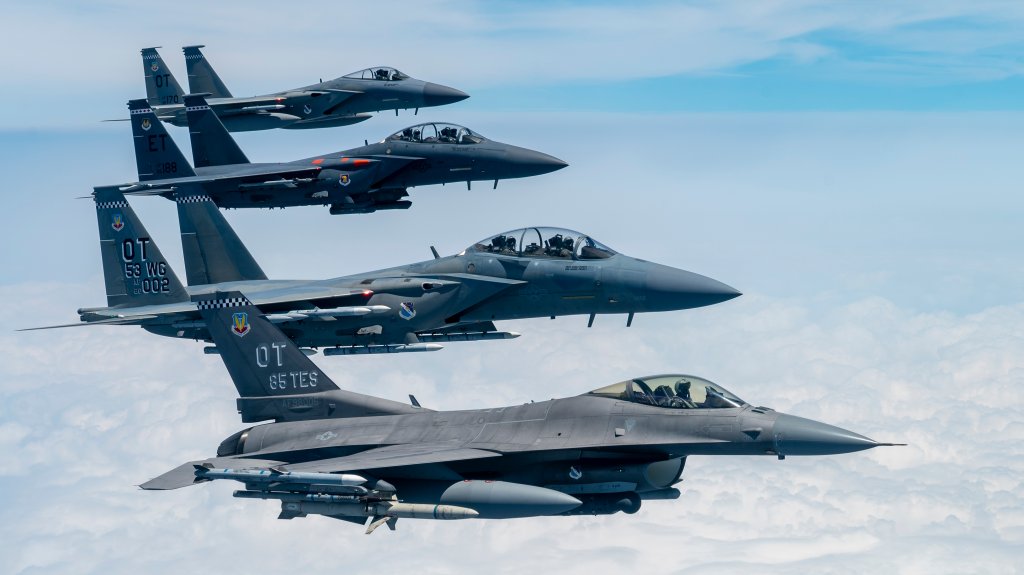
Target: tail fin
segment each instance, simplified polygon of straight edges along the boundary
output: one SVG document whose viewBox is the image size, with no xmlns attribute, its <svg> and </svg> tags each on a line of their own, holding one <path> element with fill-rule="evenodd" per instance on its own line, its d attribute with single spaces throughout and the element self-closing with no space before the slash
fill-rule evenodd
<svg viewBox="0 0 1024 575">
<path fill-rule="evenodd" d="M 237 164 L 248 164 L 249 160 L 242 151 L 216 114 L 212 111 L 203 95 L 192 94 L 184 96 L 188 124 L 190 133 L 193 155 L 193 161 L 196 168 L 214 166 Z"/>
<path fill-rule="evenodd" d="M 181 104 L 184 93 L 177 81 L 164 62 L 162 58 L 155 48 L 145 48 L 141 50 L 144 69 L 144 74 L 148 100 L 151 105 L 160 105 Z"/>
<path fill-rule="evenodd" d="M 98 187 L 93 193 L 96 206 L 102 259 L 108 306 L 135 306 L 174 303 L 189 301 L 189 295 L 135 213 L 117 187 Z"/>
<path fill-rule="evenodd" d="M 133 134 L 139 181 L 194 176 L 194 171 L 146 100 L 139 99 L 128 101 Z"/>
<path fill-rule="evenodd" d="M 240 396 L 246 398 L 309 394 L 340 389 L 337 385 L 325 374 L 278 328 L 264 317 L 258 309 L 240 292 L 217 292 L 193 298 Z"/>
<path fill-rule="evenodd" d="M 211 199 L 199 186 L 181 186 L 175 193 L 187 279 L 190 286 L 242 280 L 265 280 L 267 277 Z"/>
<path fill-rule="evenodd" d="M 208 93 L 215 98 L 231 98 L 232 95 L 203 54 L 200 49 L 204 47 L 203 45 L 183 47 L 186 63 L 189 87 L 189 91 L 194 94 L 201 93 Z"/>
</svg>

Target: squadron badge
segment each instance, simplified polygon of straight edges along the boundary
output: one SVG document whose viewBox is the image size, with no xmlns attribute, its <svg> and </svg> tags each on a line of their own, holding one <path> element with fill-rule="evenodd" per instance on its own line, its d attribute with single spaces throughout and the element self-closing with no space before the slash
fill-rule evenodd
<svg viewBox="0 0 1024 575">
<path fill-rule="evenodd" d="M 150 119 L 146 118 L 141 121 L 140 127 L 145 131 L 147 131 L 151 128 L 151 124 Z"/>
<path fill-rule="evenodd" d="M 401 302 L 400 307 L 399 314 L 401 318 L 405 320 L 409 320 L 413 319 L 416 315 L 416 311 L 412 302 Z"/>
<path fill-rule="evenodd" d="M 339 184 L 343 186 L 345 186 L 349 185 L 350 181 L 350 176 L 347 174 L 341 174 L 339 177 Z"/>
<path fill-rule="evenodd" d="M 151 71 L 156 73 L 159 69 L 159 64 L 155 61 L 153 61 L 150 66 Z"/>
<path fill-rule="evenodd" d="M 113 230 L 119 232 L 124 228 L 124 224 L 123 215 L 120 213 L 116 213 L 112 215 L 112 220 L 111 225 Z"/>
<path fill-rule="evenodd" d="M 249 333 L 251 329 L 251 327 L 248 321 L 247 313 L 243 312 L 239 312 L 232 315 L 232 332 L 241 337 L 243 337 Z"/>
</svg>

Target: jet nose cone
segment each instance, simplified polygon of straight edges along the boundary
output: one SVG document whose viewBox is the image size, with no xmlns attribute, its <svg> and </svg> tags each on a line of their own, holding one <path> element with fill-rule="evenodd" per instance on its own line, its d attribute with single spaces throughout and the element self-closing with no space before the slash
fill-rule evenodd
<svg viewBox="0 0 1024 575">
<path fill-rule="evenodd" d="M 514 172 L 513 177 L 531 176 L 549 173 L 567 167 L 567 163 L 553 156 L 533 150 L 509 146 L 506 155 L 506 159 Z"/>
<path fill-rule="evenodd" d="M 469 95 L 459 90 L 443 85 L 428 82 L 424 84 L 423 96 L 424 106 L 427 107 L 446 105 L 467 99 Z"/>
<path fill-rule="evenodd" d="M 781 455 L 823 455 L 847 453 L 869 449 L 881 445 L 871 439 L 847 430 L 812 420 L 780 413 L 773 426 L 773 441 L 775 445 L 775 451 Z"/>
<path fill-rule="evenodd" d="M 694 273 L 665 266 L 658 266 L 648 271 L 647 280 L 648 301 L 659 302 L 667 309 L 685 309 L 712 305 L 726 301 L 742 295 L 739 291 L 717 280 Z"/>
</svg>

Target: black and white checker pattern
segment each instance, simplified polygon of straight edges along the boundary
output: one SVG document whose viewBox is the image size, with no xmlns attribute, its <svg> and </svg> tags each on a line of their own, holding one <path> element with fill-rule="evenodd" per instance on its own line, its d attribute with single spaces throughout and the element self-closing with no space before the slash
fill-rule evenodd
<svg viewBox="0 0 1024 575">
<path fill-rule="evenodd" d="M 206 310 L 230 308 L 248 306 L 252 305 L 248 299 L 243 296 L 241 297 L 231 297 L 213 300 L 202 300 L 197 302 L 197 308 L 200 310 Z"/>
<path fill-rule="evenodd" d="M 175 201 L 182 204 L 197 203 L 212 201 L 210 197 L 206 195 L 189 195 L 185 196 L 179 195 L 175 195 Z"/>
<path fill-rule="evenodd" d="M 119 209 L 128 208 L 128 203 L 124 200 L 119 200 L 115 201 L 96 202 L 96 206 L 98 210 L 109 209 Z"/>
</svg>

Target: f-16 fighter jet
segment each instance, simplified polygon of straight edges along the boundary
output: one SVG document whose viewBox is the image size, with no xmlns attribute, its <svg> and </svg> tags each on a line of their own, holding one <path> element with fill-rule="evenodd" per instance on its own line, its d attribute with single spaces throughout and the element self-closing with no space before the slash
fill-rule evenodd
<svg viewBox="0 0 1024 575">
<path fill-rule="evenodd" d="M 460 254 L 388 269 L 325 280 L 270 280 L 226 221 L 222 213 L 200 189 L 185 187 L 176 194 L 188 285 L 184 287 L 118 188 L 100 188 L 94 191 L 107 296 L 107 307 L 78 310 L 84 325 L 138 325 L 159 335 L 210 341 L 211 333 L 190 297 L 219 290 L 239 290 L 299 345 L 324 349 L 325 356 L 437 350 L 445 342 L 514 338 L 517 334 L 497 330 L 494 320 L 590 314 L 628 314 L 630 323 L 634 313 L 687 309 L 715 304 L 738 296 L 740 292 L 711 278 L 622 255 L 584 234 L 556 228 L 527 228 L 501 234 L 474 244 Z"/>
<path fill-rule="evenodd" d="M 217 204 L 224 208 L 265 208 L 328 204 L 332 214 L 365 213 L 387 209 L 407 209 L 412 203 L 402 199 L 408 195 L 407 188 L 424 185 L 492 180 L 526 177 L 548 173 L 566 167 L 565 162 L 543 153 L 487 139 L 462 126 L 431 123 L 405 129 L 379 143 L 284 163 L 251 163 L 202 96 L 185 96 L 195 170 L 191 167 L 145 100 L 132 100 L 129 104 L 136 155 L 139 183 L 125 185 L 127 193 L 171 196 L 174 187 L 183 183 L 200 183 Z"/>
<path fill-rule="evenodd" d="M 239 291 L 198 296 L 197 305 L 240 396 L 236 403 L 243 422 L 273 421 L 239 431 L 222 441 L 213 458 L 189 462 L 141 485 L 146 490 L 169 490 L 220 479 L 243 484 L 234 497 L 280 501 L 280 519 L 322 515 L 367 526 L 367 534 L 384 524 L 394 530 L 398 518 L 446 520 L 478 518 L 497 519 L 559 515 L 636 513 L 645 500 L 676 499 L 680 494 L 676 487 L 689 456 L 764 455 L 779 457 L 842 454 L 885 445 L 845 429 L 751 405 L 719 385 L 701 377 L 677 374 L 634 378 L 573 397 L 506 407 L 458 411 L 434 411 L 423 407 L 411 396 L 412 405 L 341 390 Z"/>
<path fill-rule="evenodd" d="M 203 46 L 189 46 L 184 48 L 190 91 L 194 93 L 210 93 L 210 105 L 230 131 L 251 131 L 277 128 L 294 129 L 310 129 L 351 125 L 372 117 L 372 112 L 387 110 L 414 109 L 446 105 L 466 99 L 469 95 L 453 88 L 412 78 L 391 67 L 376 67 L 358 71 L 336 79 L 299 88 L 253 97 L 234 97 L 200 50 Z M 179 126 L 187 126 L 183 90 L 155 48 L 145 48 L 142 52 L 147 98 L 161 119 Z"/>
</svg>

